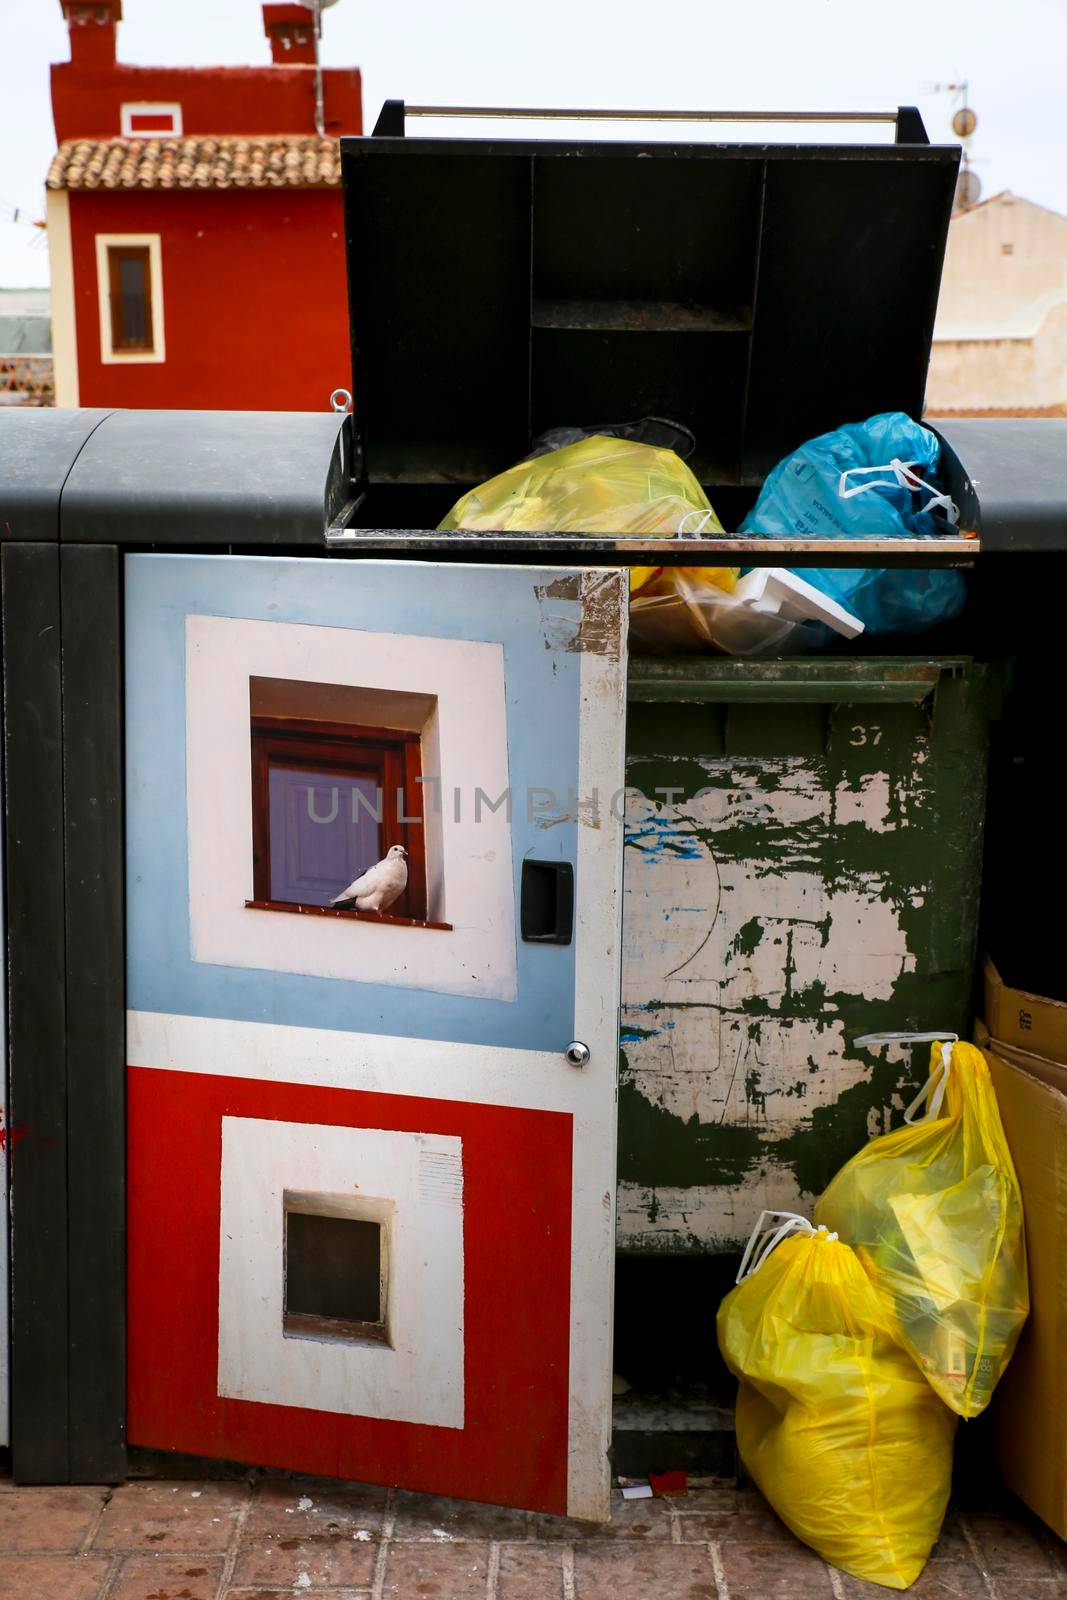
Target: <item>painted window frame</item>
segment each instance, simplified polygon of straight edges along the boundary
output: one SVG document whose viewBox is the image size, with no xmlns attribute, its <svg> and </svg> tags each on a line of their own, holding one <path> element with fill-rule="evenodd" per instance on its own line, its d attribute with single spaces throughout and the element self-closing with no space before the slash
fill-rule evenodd
<svg viewBox="0 0 1067 1600">
<path fill-rule="evenodd" d="M 475 772 L 490 797 L 510 793 L 512 764 L 502 643 L 428 634 L 387 633 L 354 625 L 365 617 L 347 600 L 322 623 L 284 621 L 275 616 L 218 614 L 247 611 L 258 573 L 270 580 L 272 613 L 300 590 L 311 562 L 291 559 L 283 596 L 277 585 L 278 561 L 241 560 L 232 607 L 224 590 L 214 615 L 195 610 L 198 598 L 172 606 L 171 668 L 182 669 L 170 692 L 184 705 L 184 722 L 175 704 L 175 728 L 183 728 L 181 771 L 172 778 L 181 844 L 176 862 L 183 917 L 173 972 L 195 989 L 204 967 L 224 967 L 237 974 L 236 984 L 261 982 L 243 975 L 273 973 L 282 988 L 293 979 L 333 980 L 323 991 L 346 1009 L 354 972 L 369 986 L 406 989 L 432 1020 L 440 1014 L 439 994 L 463 996 L 477 1018 L 483 1001 L 522 1002 L 516 894 L 516 829 L 508 809 L 447 804 Z M 395 921 L 383 938 L 384 919 L 288 914 L 276 908 L 248 913 L 252 887 L 250 748 L 250 714 L 287 712 L 282 704 L 253 702 L 254 679 L 303 683 L 310 703 L 316 686 L 351 688 L 361 695 L 416 696 L 412 720 L 372 711 L 346 713 L 339 720 L 418 729 L 421 736 L 430 917 L 427 923 Z M 450 937 L 427 939 L 427 929 L 445 923 Z M 314 608 L 334 591 L 315 582 Z M 463 919 L 451 925 L 455 896 L 462 898 Z M 335 714 L 309 703 L 303 716 Z M 322 1023 L 316 982 L 315 1027 Z M 448 568 L 435 570 L 435 583 L 448 576 Z M 569 1017 L 569 989 L 561 1002 Z"/>
<path fill-rule="evenodd" d="M 159 234 L 120 234 L 102 233 L 95 236 L 100 330 L 100 359 L 103 364 L 163 364 L 166 359 L 164 327 L 162 257 L 161 238 Z M 115 347 L 111 310 L 111 263 L 110 252 L 114 249 L 148 249 L 151 307 L 152 350 L 125 350 Z"/>
<path fill-rule="evenodd" d="M 122 136 L 128 138 L 179 138 L 183 136 L 183 117 L 181 104 L 177 102 L 122 102 L 120 109 L 120 123 Z M 134 116 L 145 117 L 154 115 L 169 118 L 168 124 L 135 129 L 132 125 Z"/>
<path fill-rule="evenodd" d="M 253 898 L 250 907 L 379 920 L 427 923 L 427 879 L 422 804 L 421 738 L 417 732 L 319 720 L 289 718 L 259 713 L 251 715 Z M 375 770 L 383 796 L 380 838 L 382 857 L 393 845 L 402 845 L 408 853 L 408 884 L 393 909 L 381 915 L 274 899 L 271 891 L 270 772 L 273 766 L 323 769 L 348 779 Z"/>
</svg>

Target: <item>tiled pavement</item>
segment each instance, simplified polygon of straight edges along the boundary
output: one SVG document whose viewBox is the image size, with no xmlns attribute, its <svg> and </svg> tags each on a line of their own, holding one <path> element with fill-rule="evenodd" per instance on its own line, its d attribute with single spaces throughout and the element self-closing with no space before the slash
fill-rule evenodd
<svg viewBox="0 0 1067 1600">
<path fill-rule="evenodd" d="M 597 1528 L 541 1516 L 323 1480 L 254 1477 L 251 1481 L 139 1481 L 116 1488 L 21 1488 L 0 1480 L 0 1598 L 6 1600 L 290 1600 L 293 1596 L 327 1600 L 821 1600 L 856 1600 L 889 1592 L 835 1572 L 791 1537 L 755 1492 L 725 1484 L 701 1483 L 677 1500 L 615 1501 L 611 1523 Z M 990 1510 L 951 1514 L 925 1574 L 909 1593 L 918 1600 L 1067 1600 L 1067 1549 L 1015 1503 L 1000 1502 Z"/>
</svg>

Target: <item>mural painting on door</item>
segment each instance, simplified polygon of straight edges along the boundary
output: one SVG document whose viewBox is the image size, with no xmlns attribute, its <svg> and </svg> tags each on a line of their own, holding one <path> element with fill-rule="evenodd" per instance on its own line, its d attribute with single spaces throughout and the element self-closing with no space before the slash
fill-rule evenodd
<svg viewBox="0 0 1067 1600">
<path fill-rule="evenodd" d="M 274 558 L 148 555 L 126 558 L 126 610 L 129 1150 L 129 1441 L 139 1445 L 380 1482 L 594 1518 L 607 1510 L 624 680 L 625 574 Z M 545 910 L 545 887 L 573 876 L 573 931 L 568 889 Z M 589 1046 L 589 1065 L 577 1070 L 564 1055 L 573 1039 Z"/>
</svg>

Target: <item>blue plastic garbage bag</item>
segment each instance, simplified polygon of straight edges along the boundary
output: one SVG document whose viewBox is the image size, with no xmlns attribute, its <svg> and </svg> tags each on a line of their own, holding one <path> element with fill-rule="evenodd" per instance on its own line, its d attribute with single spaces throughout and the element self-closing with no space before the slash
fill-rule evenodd
<svg viewBox="0 0 1067 1600">
<path fill-rule="evenodd" d="M 753 536 L 877 538 L 943 536 L 954 532 L 958 512 L 938 481 L 940 443 L 933 433 L 899 412 L 878 415 L 858 424 L 848 424 L 809 441 L 775 467 L 763 485 L 757 504 L 742 522 L 739 532 Z M 964 578 L 957 570 L 859 569 L 800 569 L 798 574 L 858 615 L 870 634 L 918 632 L 959 614 L 965 598 Z"/>
</svg>

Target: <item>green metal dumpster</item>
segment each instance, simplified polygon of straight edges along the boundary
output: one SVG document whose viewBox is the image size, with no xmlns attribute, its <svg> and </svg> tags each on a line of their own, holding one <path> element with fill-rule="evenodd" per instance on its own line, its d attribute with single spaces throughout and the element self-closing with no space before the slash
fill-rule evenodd
<svg viewBox="0 0 1067 1600">
<path fill-rule="evenodd" d="M 763 1207 L 804 1209 L 865 1139 L 888 1128 L 910 1057 L 855 1045 L 856 1038 L 879 1030 L 964 1029 L 968 1023 L 978 917 L 989 698 L 986 668 L 961 657 L 774 660 L 630 660 L 621 1046 L 618 1244 L 625 1251 L 682 1253 L 734 1249 Z"/>
<path fill-rule="evenodd" d="M 890 140 L 844 134 L 835 144 L 618 142 L 418 137 L 420 109 L 392 103 L 371 138 L 344 146 L 360 489 L 328 538 L 337 550 L 426 555 L 447 545 L 451 560 L 745 561 L 789 567 L 835 559 L 814 541 L 582 538 L 429 532 L 464 488 L 521 457 L 543 427 L 644 414 L 675 418 L 697 435 L 691 465 L 726 528 L 736 530 L 770 468 L 809 436 L 882 410 L 919 415 L 959 151 L 929 144 L 917 113 L 897 111 Z M 986 752 L 986 674 L 942 641 L 931 657 L 914 659 L 915 640 L 879 640 L 885 659 L 857 649 L 815 661 L 630 660 L 618 1235 L 622 1251 L 684 1254 L 732 1250 L 763 1206 L 800 1206 L 899 1104 L 913 1064 L 903 1051 L 866 1052 L 853 1041 L 870 1030 L 964 1026 L 976 934 Z M 951 540 L 897 547 L 896 560 L 966 560 L 978 546 Z M 944 463 L 967 530 L 975 527 L 974 489 L 951 450 Z M 895 558 L 857 541 L 844 565 Z"/>
</svg>

